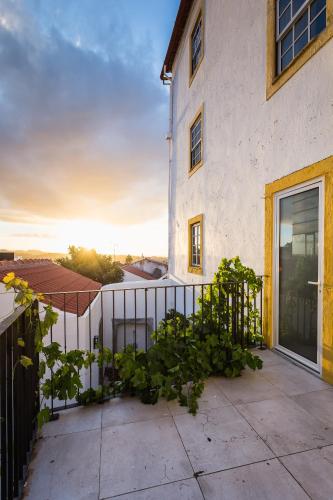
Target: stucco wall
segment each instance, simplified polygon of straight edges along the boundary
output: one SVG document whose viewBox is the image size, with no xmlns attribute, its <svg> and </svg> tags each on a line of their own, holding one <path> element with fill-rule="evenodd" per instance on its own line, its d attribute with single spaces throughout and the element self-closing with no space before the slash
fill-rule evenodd
<svg viewBox="0 0 333 500">
<path fill-rule="evenodd" d="M 238 255 L 259 273 L 264 273 L 264 184 L 332 155 L 333 149 L 333 39 L 329 42 L 302 67 L 270 100 L 266 101 L 266 0 L 237 0 L 237 9 L 234 0 L 206 0 L 204 4 L 205 20 L 205 54 L 195 79 L 189 88 L 189 55 L 188 38 L 199 9 L 199 1 L 194 5 L 173 69 L 172 99 L 173 117 L 171 154 L 171 198 L 169 210 L 169 272 L 187 282 L 195 282 L 210 279 L 221 258 Z M 203 263 L 204 277 L 188 273 L 187 221 L 199 213 L 204 213 L 204 256 Z M 192 177 L 188 178 L 189 138 L 189 125 L 201 104 L 204 104 L 204 165 Z"/>
</svg>

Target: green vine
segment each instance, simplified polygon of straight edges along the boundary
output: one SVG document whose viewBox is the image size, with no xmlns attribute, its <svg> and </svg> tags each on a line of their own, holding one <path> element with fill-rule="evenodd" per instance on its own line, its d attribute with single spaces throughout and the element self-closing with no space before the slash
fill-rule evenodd
<svg viewBox="0 0 333 500">
<path fill-rule="evenodd" d="M 83 386 L 78 372 L 83 368 L 88 368 L 96 360 L 100 367 L 105 363 L 110 363 L 113 355 L 108 348 L 104 348 L 96 355 L 87 350 L 81 350 L 77 349 L 64 352 L 58 342 L 52 342 L 45 346 L 45 339 L 52 327 L 57 323 L 58 313 L 54 311 L 51 304 L 43 305 L 44 318 L 40 319 L 39 308 L 39 302 L 45 300 L 43 294 L 36 293 L 29 287 L 28 282 L 16 277 L 14 273 L 8 273 L 3 280 L 7 291 L 11 290 L 15 291 L 15 302 L 17 306 L 24 306 L 26 315 L 30 321 L 30 325 L 34 333 L 35 349 L 39 356 L 39 367 L 38 374 L 40 382 L 41 409 L 38 414 L 38 424 L 39 428 L 51 418 L 51 410 L 44 402 L 52 397 L 61 400 L 67 400 L 75 398 Z M 22 354 L 17 362 L 26 368 L 33 364 L 32 359 Z M 18 339 L 18 345 L 23 348 L 25 343 L 22 339 Z M 52 376 L 44 378 L 48 368 Z"/>
</svg>

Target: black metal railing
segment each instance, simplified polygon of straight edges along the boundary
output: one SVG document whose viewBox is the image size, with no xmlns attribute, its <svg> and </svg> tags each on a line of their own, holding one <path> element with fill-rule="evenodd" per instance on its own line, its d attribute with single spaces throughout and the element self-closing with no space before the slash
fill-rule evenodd
<svg viewBox="0 0 333 500">
<path fill-rule="evenodd" d="M 38 383 L 38 357 L 35 353 L 31 322 L 27 315 L 25 310 L 21 307 L 0 323 L 0 451 L 1 459 L 0 482 L 0 500 L 11 500 L 21 495 L 29 458 L 37 426 L 37 415 L 39 408 Z M 22 355 L 31 358 L 34 364 L 27 370 L 23 367 L 20 361 Z"/>
<path fill-rule="evenodd" d="M 151 335 L 158 327 L 163 319 L 175 319 L 175 329 L 177 324 L 176 315 L 184 315 L 189 325 L 196 318 L 196 327 L 203 336 L 215 327 L 220 333 L 229 332 L 234 343 L 239 343 L 243 346 L 251 346 L 255 344 L 254 338 L 262 333 L 263 294 L 261 289 L 253 290 L 247 282 L 236 283 L 176 285 L 165 279 L 159 286 L 140 284 L 128 284 L 109 285 L 100 290 L 68 292 L 45 294 L 46 301 L 52 304 L 59 313 L 59 320 L 50 332 L 48 340 L 58 342 L 66 352 L 72 349 L 86 349 L 95 353 L 107 346 L 114 353 L 119 352 L 131 343 L 137 349 L 147 350 L 153 343 Z M 106 384 L 113 384 L 117 379 L 114 361 L 110 366 L 99 367 L 95 364 L 87 369 L 82 369 L 80 374 L 83 387 L 82 391 Z M 68 401 L 51 400 L 50 405 L 53 412 L 79 404 L 75 400 Z M 47 376 L 53 377 L 50 372 Z"/>
</svg>

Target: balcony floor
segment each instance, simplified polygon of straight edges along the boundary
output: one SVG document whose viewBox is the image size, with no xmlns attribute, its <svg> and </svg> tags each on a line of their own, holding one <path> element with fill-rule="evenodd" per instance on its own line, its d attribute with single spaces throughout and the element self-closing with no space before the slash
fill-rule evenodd
<svg viewBox="0 0 333 500">
<path fill-rule="evenodd" d="M 265 351 L 260 353 L 264 360 L 264 368 L 259 372 L 246 371 L 242 377 L 230 380 L 222 378 L 210 379 L 207 383 L 197 416 L 193 417 L 175 403 L 159 402 L 156 406 L 144 405 L 134 398 L 115 399 L 105 404 L 87 408 L 77 408 L 63 412 L 59 420 L 45 425 L 42 438 L 37 443 L 25 491 L 25 500 L 93 500 L 115 498 L 121 500 L 240 500 L 266 500 L 331 499 L 333 490 L 333 388 L 322 381 L 274 353 Z"/>
</svg>

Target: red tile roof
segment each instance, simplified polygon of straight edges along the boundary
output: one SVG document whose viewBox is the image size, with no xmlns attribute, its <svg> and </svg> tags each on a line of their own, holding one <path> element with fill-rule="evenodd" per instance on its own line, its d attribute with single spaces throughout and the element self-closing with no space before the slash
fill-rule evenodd
<svg viewBox="0 0 333 500">
<path fill-rule="evenodd" d="M 132 274 L 148 280 L 155 280 L 156 278 L 150 274 L 144 271 L 139 270 L 138 268 L 132 265 L 126 265 L 121 267 L 123 268 L 122 269 Z"/>
<path fill-rule="evenodd" d="M 13 261 L 0 261 L 0 280 L 2 280 L 7 273 L 14 272 L 16 276 L 27 281 L 29 285 L 35 292 L 44 293 L 51 293 L 52 295 L 46 296 L 43 302 L 48 303 L 52 302 L 52 305 L 60 310 L 76 314 L 80 316 L 84 314 L 89 305 L 97 295 L 97 292 L 83 293 L 60 293 L 63 292 L 72 292 L 98 290 L 103 286 L 99 283 L 61 266 L 49 260 L 43 259 L 24 259 Z"/>
</svg>

